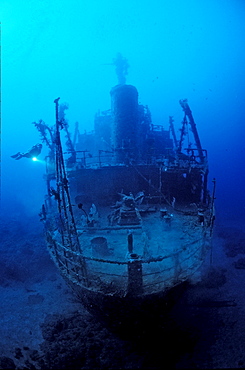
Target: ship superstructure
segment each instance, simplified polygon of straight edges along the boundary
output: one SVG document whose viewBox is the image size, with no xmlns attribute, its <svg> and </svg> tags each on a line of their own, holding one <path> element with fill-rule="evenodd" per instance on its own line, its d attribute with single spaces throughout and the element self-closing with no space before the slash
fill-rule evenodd
<svg viewBox="0 0 245 370">
<path fill-rule="evenodd" d="M 165 294 L 174 287 L 189 279 L 201 266 L 210 247 L 214 217 L 214 192 L 210 195 L 207 188 L 208 178 L 207 152 L 202 148 L 194 119 L 187 100 L 179 101 L 184 113 L 179 141 L 176 136 L 173 117 L 169 117 L 169 129 L 153 124 L 149 108 L 138 103 L 138 91 L 134 86 L 121 83 L 111 89 L 111 109 L 96 114 L 93 132 L 81 134 L 76 127 L 75 141 L 71 141 L 67 128 L 63 106 L 59 104 L 59 99 L 55 99 L 56 124 L 52 131 L 54 145 L 50 147 L 50 154 L 47 158 L 47 195 L 42 210 L 42 218 L 45 225 L 48 248 L 51 256 L 63 276 L 81 298 L 87 307 L 104 311 L 113 303 L 119 308 L 131 302 L 142 302 L 150 297 Z M 184 139 L 188 129 L 192 132 L 194 142 L 184 149 Z M 61 131 L 65 131 L 67 146 L 66 151 L 62 149 Z"/>
</svg>

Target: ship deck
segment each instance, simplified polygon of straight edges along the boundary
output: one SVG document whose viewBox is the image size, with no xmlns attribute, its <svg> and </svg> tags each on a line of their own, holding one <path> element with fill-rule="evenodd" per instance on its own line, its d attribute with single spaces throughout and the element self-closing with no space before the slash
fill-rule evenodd
<svg viewBox="0 0 245 370">
<path fill-rule="evenodd" d="M 97 219 L 92 228 L 86 225 L 83 217 L 77 218 L 77 227 L 82 253 L 86 261 L 88 275 L 91 286 L 99 287 L 106 292 L 126 294 L 129 274 L 128 267 L 129 261 L 139 260 L 142 268 L 143 290 L 145 294 L 163 290 L 187 279 L 191 274 L 195 272 L 202 262 L 204 257 L 208 239 L 205 226 L 199 222 L 197 213 L 189 209 L 179 212 L 170 207 L 158 208 L 153 205 L 147 209 L 139 208 L 141 219 L 138 224 L 120 225 L 116 224 L 112 226 L 108 222 L 108 216 L 112 210 L 108 207 L 99 208 Z M 128 239 L 130 233 L 133 240 L 131 250 L 129 250 Z"/>
<path fill-rule="evenodd" d="M 133 239 L 133 252 L 140 256 L 146 260 L 170 254 L 182 249 L 186 249 L 190 245 L 202 238 L 203 231 L 203 227 L 198 221 L 197 215 L 193 215 L 180 213 L 171 209 L 167 209 L 168 217 L 161 216 L 161 210 L 156 210 L 152 206 L 148 212 L 140 211 L 141 219 L 140 224 L 109 225 L 107 216 L 110 212 L 109 208 L 104 207 L 100 209 L 100 213 L 93 227 L 86 226 L 82 220 L 77 219 L 77 228 L 82 249 L 84 256 L 91 257 L 106 257 L 106 248 L 102 247 L 101 254 L 98 247 L 93 249 L 93 242 L 94 238 L 105 238 L 107 246 L 107 256 L 111 261 L 126 262 L 128 258 L 128 246 L 127 237 L 128 233 L 132 233 Z"/>
<path fill-rule="evenodd" d="M 127 217 L 122 217 L 114 207 L 107 207 L 89 208 L 90 206 L 83 205 L 84 208 L 74 207 L 74 214 L 79 242 L 79 246 L 70 239 L 63 236 L 63 241 L 60 233 L 59 226 L 55 220 L 55 213 L 49 212 L 47 220 L 47 238 L 51 256 L 63 274 L 73 283 L 84 288 L 86 285 L 84 278 L 86 274 L 87 288 L 91 291 L 96 291 L 103 294 L 124 296 L 128 294 L 139 295 L 147 295 L 164 291 L 188 279 L 199 268 L 203 261 L 210 243 L 210 229 L 208 225 L 210 212 L 208 208 L 201 223 L 196 205 L 175 209 L 167 205 L 163 207 L 155 204 L 140 205 L 135 211 L 134 217 L 126 212 Z"/>
</svg>

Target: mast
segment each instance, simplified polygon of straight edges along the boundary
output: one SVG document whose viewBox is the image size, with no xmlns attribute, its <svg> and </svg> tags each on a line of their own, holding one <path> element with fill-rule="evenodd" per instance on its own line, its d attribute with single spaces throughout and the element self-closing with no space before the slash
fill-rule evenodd
<svg viewBox="0 0 245 370">
<path fill-rule="evenodd" d="M 170 130 L 172 133 L 174 144 L 176 149 L 178 146 L 178 144 L 175 131 L 173 122 L 174 122 L 173 116 L 169 116 L 169 120 Z"/>
<path fill-rule="evenodd" d="M 69 165 L 72 166 L 76 161 L 76 150 L 75 152 L 73 141 L 71 140 L 71 136 L 69 131 L 68 130 L 68 126 L 69 128 L 68 122 L 65 117 L 65 112 L 68 108 L 68 105 L 66 104 L 61 104 L 59 107 L 59 112 L 58 112 L 60 124 L 62 129 L 63 127 L 66 133 L 66 139 L 67 137 L 66 145 L 71 155 L 68 159 L 66 165 L 69 166 Z"/>
<path fill-rule="evenodd" d="M 79 135 L 79 131 L 78 127 L 79 123 L 77 122 L 75 122 L 75 128 L 72 144 L 74 149 L 76 144 L 78 133 Z"/>
<path fill-rule="evenodd" d="M 187 99 L 182 99 L 184 100 L 180 100 L 180 104 L 182 108 L 189 120 L 189 122 L 191 126 L 194 137 L 196 144 L 200 160 L 201 163 L 204 163 L 204 157 L 202 148 L 198 133 L 197 131 L 195 122 L 190 108 L 188 104 Z"/>
<path fill-rule="evenodd" d="M 80 242 L 78 236 L 75 220 L 72 207 L 68 185 L 68 181 L 65 168 L 62 148 L 60 136 L 60 131 L 63 127 L 62 122 L 59 121 L 59 98 L 54 100 L 55 105 L 56 125 L 55 155 L 56 173 L 56 178 L 57 194 L 56 198 L 58 203 L 58 209 L 61 228 L 60 228 L 63 246 L 64 246 L 66 250 L 71 250 L 77 253 L 77 256 L 80 256 L 80 264 L 82 271 L 82 278 L 83 282 L 87 285 L 87 273 L 85 261 L 83 257 Z M 77 271 L 77 276 L 80 276 L 79 271 Z"/>
<path fill-rule="evenodd" d="M 126 77 L 129 65 L 127 59 L 124 57 L 123 57 L 121 53 L 117 53 L 117 55 L 115 59 L 114 57 L 113 63 L 116 67 L 116 72 L 118 79 L 118 84 L 125 84 L 126 82 Z"/>
<path fill-rule="evenodd" d="M 182 125 L 180 138 L 178 146 L 177 153 L 180 154 L 182 150 L 183 140 L 184 142 L 184 137 L 186 134 L 186 130 L 187 122 L 186 113 L 183 119 L 182 124 Z"/>
</svg>

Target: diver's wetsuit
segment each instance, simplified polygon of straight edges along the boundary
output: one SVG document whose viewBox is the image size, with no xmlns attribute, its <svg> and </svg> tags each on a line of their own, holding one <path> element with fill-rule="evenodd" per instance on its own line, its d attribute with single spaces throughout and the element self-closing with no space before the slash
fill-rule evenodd
<svg viewBox="0 0 245 370">
<path fill-rule="evenodd" d="M 10 156 L 13 158 L 17 160 L 18 160 L 24 157 L 29 158 L 37 157 L 41 152 L 42 148 L 42 144 L 36 144 L 27 152 L 26 153 L 22 153 L 18 152 L 17 154 Z"/>
</svg>

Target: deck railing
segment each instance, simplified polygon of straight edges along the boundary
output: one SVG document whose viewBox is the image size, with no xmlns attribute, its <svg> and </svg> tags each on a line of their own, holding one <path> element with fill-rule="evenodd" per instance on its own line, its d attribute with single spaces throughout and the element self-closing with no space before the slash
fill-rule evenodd
<svg viewBox="0 0 245 370">
<path fill-rule="evenodd" d="M 47 240 L 50 254 L 57 266 L 65 276 L 78 285 L 85 286 L 82 274 L 81 259 L 86 263 L 88 283 L 88 289 L 98 290 L 106 294 L 117 294 L 123 296 L 127 294 L 135 295 L 142 294 L 148 294 L 160 291 L 173 286 L 188 279 L 200 266 L 206 254 L 206 250 L 208 246 L 208 238 L 202 238 L 194 241 L 185 248 L 181 248 L 167 255 L 145 260 L 133 253 L 128 255 L 128 258 L 122 261 L 84 256 L 64 246 L 58 241 L 54 237 L 51 232 L 47 231 Z"/>
</svg>

